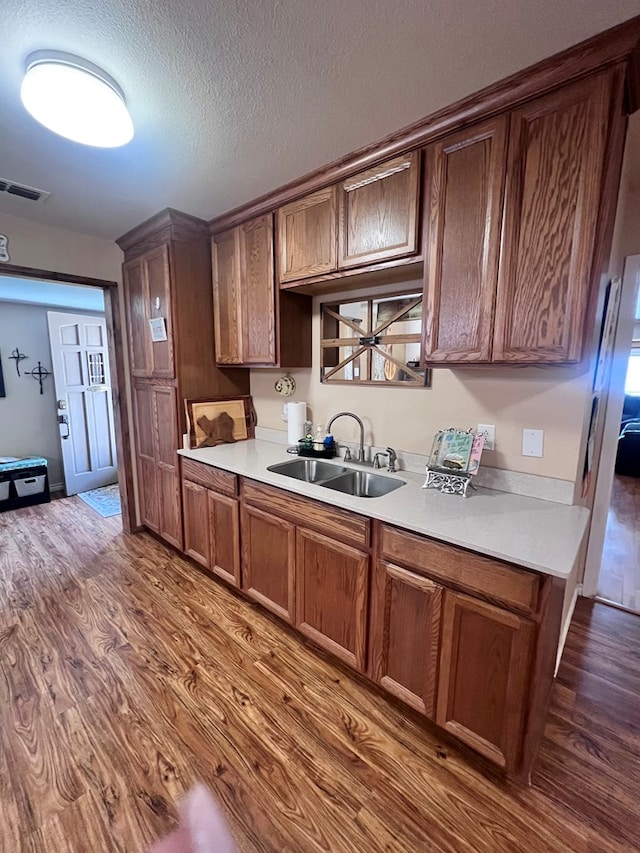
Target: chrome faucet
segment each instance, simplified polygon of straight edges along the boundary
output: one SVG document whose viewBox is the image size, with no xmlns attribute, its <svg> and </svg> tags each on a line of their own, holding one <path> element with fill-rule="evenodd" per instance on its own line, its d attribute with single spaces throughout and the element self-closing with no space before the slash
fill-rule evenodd
<svg viewBox="0 0 640 853">
<path fill-rule="evenodd" d="M 386 457 L 388 461 L 387 468 L 388 472 L 396 472 L 397 455 L 394 449 L 390 447 L 386 447 L 386 452 L 381 451 L 376 453 L 373 460 L 373 468 L 379 468 L 380 466 L 379 457 Z"/>
<path fill-rule="evenodd" d="M 365 463 L 364 444 L 364 426 L 362 421 L 356 414 L 349 412 L 339 412 L 330 419 L 327 425 L 327 433 L 331 433 L 331 428 L 334 422 L 339 418 L 344 416 L 348 416 L 356 420 L 359 426 L 360 434 L 359 448 L 357 452 L 356 462 Z M 350 459 L 351 455 L 348 447 L 345 451 L 345 459 Z"/>
</svg>

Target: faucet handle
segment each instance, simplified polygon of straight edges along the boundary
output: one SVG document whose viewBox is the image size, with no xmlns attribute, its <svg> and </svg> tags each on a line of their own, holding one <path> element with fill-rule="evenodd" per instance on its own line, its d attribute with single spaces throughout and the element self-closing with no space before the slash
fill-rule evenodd
<svg viewBox="0 0 640 853">
<path fill-rule="evenodd" d="M 351 451 L 349 447 L 346 447 L 344 452 L 343 461 L 351 461 Z"/>
<path fill-rule="evenodd" d="M 388 453 L 380 451 L 375 453 L 373 460 L 373 468 L 375 469 L 379 469 L 380 467 L 380 463 L 379 458 L 382 457 L 388 456 Z"/>
<path fill-rule="evenodd" d="M 396 451 L 392 447 L 387 447 L 386 452 L 388 455 L 388 472 L 396 472 L 397 455 Z"/>
</svg>

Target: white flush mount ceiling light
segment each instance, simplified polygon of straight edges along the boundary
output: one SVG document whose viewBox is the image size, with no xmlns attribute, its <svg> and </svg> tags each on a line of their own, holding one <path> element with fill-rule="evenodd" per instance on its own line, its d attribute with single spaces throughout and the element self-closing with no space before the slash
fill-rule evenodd
<svg viewBox="0 0 640 853">
<path fill-rule="evenodd" d="M 38 51 L 27 56 L 25 76 L 21 88 L 21 99 L 28 112 L 40 123 L 57 134 L 82 144 L 99 147 L 116 147 L 124 145 L 132 139 L 134 132 L 132 120 L 125 104 L 123 92 L 115 81 L 101 69 L 84 59 L 59 51 Z"/>
</svg>

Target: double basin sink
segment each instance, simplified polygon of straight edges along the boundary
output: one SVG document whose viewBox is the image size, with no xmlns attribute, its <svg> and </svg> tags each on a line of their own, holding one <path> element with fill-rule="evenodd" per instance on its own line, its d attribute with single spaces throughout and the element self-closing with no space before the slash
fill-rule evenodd
<svg viewBox="0 0 640 853">
<path fill-rule="evenodd" d="M 300 458 L 269 466 L 267 470 L 295 479 L 358 497 L 369 498 L 380 497 L 393 491 L 405 484 L 403 480 L 396 479 L 360 470 L 327 463 L 320 460 L 308 458 Z"/>
</svg>

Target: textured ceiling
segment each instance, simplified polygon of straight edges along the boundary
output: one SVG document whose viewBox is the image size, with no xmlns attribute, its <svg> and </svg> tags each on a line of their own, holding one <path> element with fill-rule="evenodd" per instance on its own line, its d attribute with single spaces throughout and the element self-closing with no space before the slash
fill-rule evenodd
<svg viewBox="0 0 640 853">
<path fill-rule="evenodd" d="M 394 131 L 494 81 L 639 13 L 639 0 L 397 0 L 170 0 L 0 0 L 4 38 L 0 59 L 0 175 L 53 193 L 41 205 L 0 195 L 0 211 L 111 239 L 168 205 L 208 219 Z M 19 91 L 25 56 L 42 47 L 75 52 L 102 67 L 118 81 L 125 92 L 136 129 L 134 141 L 120 150 L 89 149 L 55 136 L 37 124 L 21 107 Z"/>
</svg>

